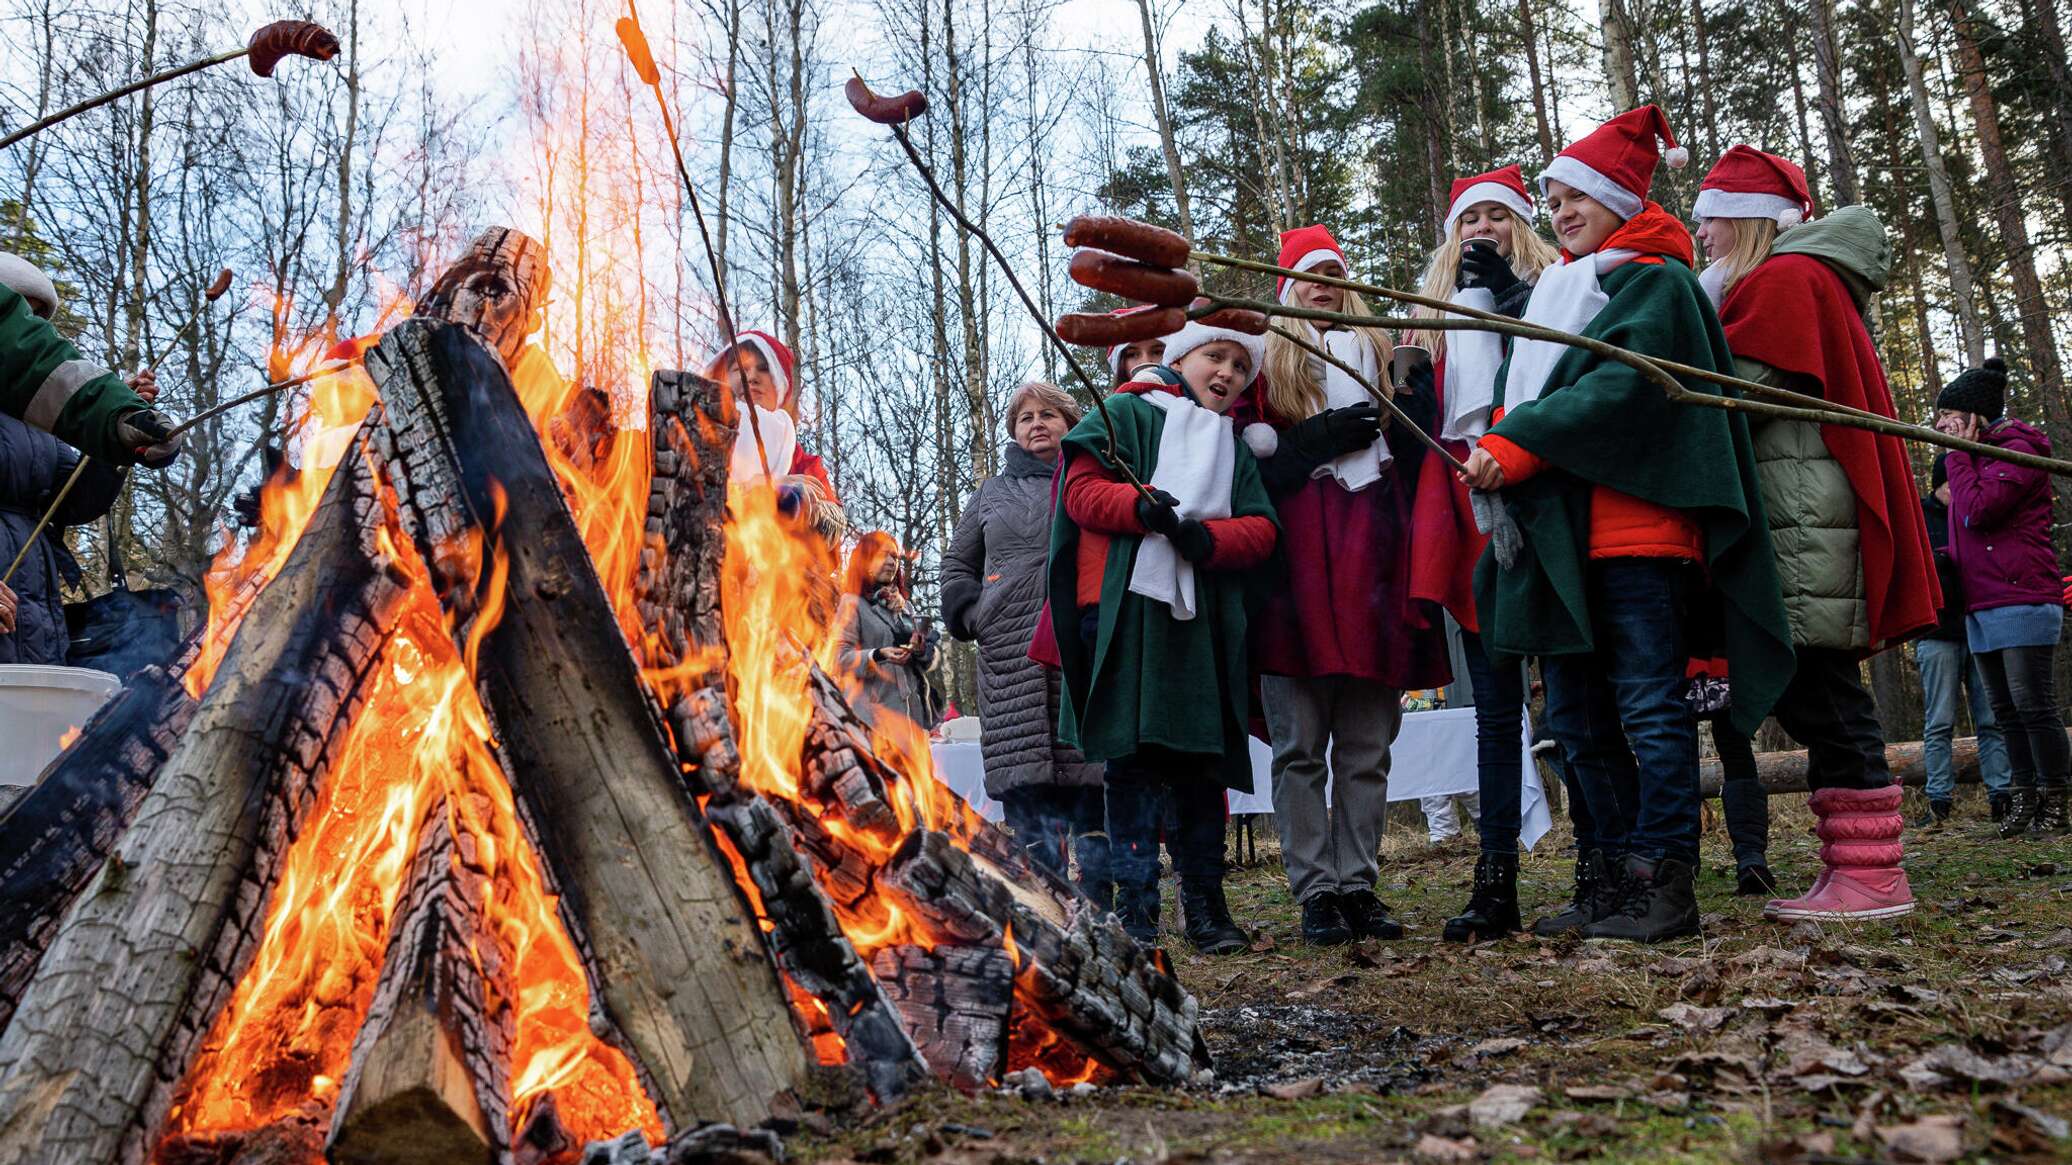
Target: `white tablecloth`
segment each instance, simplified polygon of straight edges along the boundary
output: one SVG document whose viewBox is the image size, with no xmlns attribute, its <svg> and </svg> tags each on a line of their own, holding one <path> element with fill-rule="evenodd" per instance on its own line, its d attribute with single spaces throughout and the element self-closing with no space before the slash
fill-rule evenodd
<svg viewBox="0 0 2072 1165">
<path fill-rule="evenodd" d="M 1412 800 L 1427 796 L 1471 794 L 1478 790 L 1474 709 L 1457 708 L 1406 714 L 1391 752 L 1390 801 Z M 985 794 L 981 748 L 976 742 L 946 741 L 932 744 L 936 776 L 989 820 L 1001 821 L 1004 813 L 1000 803 Z M 1551 814 L 1529 748 L 1529 733 L 1521 723 L 1520 748 L 1524 777 L 1521 838 L 1528 850 L 1551 828 Z M 1249 740 L 1254 789 L 1228 795 L 1231 813 L 1273 813 L 1271 798 L 1271 750 L 1262 741 Z"/>
</svg>

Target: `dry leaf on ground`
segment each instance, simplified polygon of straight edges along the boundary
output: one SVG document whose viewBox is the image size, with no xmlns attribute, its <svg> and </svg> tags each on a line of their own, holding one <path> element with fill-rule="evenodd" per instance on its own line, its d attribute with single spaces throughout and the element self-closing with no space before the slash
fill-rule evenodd
<svg viewBox="0 0 2072 1165">
<path fill-rule="evenodd" d="M 1965 1152 L 1962 1131 L 1964 1119 L 1961 1114 L 1929 1115 L 1907 1124 L 1878 1128 L 1874 1131 L 1879 1142 L 1895 1160 L 1903 1162 L 1937 1163 L 1955 1160 Z"/>
<path fill-rule="evenodd" d="M 1497 1127 L 1517 1122 L 1541 1099 L 1541 1090 L 1531 1086 L 1512 1084 L 1498 1084 L 1490 1087 L 1468 1104 L 1468 1114 L 1473 1124 L 1479 1127 Z"/>
</svg>

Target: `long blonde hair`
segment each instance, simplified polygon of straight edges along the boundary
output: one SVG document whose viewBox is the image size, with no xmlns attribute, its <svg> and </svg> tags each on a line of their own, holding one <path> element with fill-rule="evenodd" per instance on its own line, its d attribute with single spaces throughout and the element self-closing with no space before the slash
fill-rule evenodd
<svg viewBox="0 0 2072 1165">
<path fill-rule="evenodd" d="M 1289 421 L 1305 419 L 1326 407 L 1324 388 L 1313 373 L 1310 352 L 1276 334 L 1268 334 L 1265 361 L 1265 405 L 1270 415 Z M 1394 389 L 1388 374 L 1394 346 L 1385 329 L 1364 327 L 1355 329 L 1372 348 L 1380 378 L 1375 387 L 1393 399 Z M 1346 289 L 1340 312 L 1357 317 L 1373 317 L 1372 309 L 1359 294 Z M 1280 321 L 1285 328 L 1322 347 L 1320 331 L 1304 319 L 1287 318 Z"/>
<path fill-rule="evenodd" d="M 1715 262 L 1728 272 L 1720 292 L 1722 302 L 1740 280 L 1749 274 L 1772 254 L 1778 233 L 1777 223 L 1771 218 L 1734 218 L 1717 220 L 1733 224 L 1734 242 L 1724 256 Z"/>
<path fill-rule="evenodd" d="M 1419 292 L 1427 298 L 1450 300 L 1456 289 L 1462 253 L 1461 222 L 1457 216 L 1448 228 L 1446 237 L 1431 253 Z M 1511 225 L 1511 268 L 1522 279 L 1531 281 L 1558 260 L 1558 251 L 1527 222 L 1514 213 L 1508 213 L 1508 220 Z M 1427 348 L 1435 362 L 1444 357 L 1446 331 L 1418 330 L 1405 334 L 1403 342 Z M 1447 314 L 1419 304 L 1411 312 L 1414 317 L 1437 318 Z"/>
</svg>

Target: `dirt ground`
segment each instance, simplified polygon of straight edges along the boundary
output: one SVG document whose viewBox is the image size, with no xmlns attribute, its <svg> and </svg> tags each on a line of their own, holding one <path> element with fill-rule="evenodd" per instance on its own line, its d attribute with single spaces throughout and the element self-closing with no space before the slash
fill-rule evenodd
<svg viewBox="0 0 2072 1165">
<path fill-rule="evenodd" d="M 1443 920 L 1464 905 L 1475 858 L 1472 838 L 1433 849 L 1418 828 L 1390 826 L 1381 894 L 1411 931 L 1402 941 L 1325 949 L 1304 946 L 1270 832 L 1258 837 L 1258 859 L 1231 876 L 1232 909 L 1258 935 L 1251 952 L 1212 960 L 1186 947 L 1168 902 L 1168 946 L 1183 982 L 1198 996 L 1217 1075 L 1214 1085 L 1180 1090 L 1113 1088 L 1055 1098 L 931 1091 L 846 1125 L 814 1124 L 787 1139 L 794 1159 L 827 1162 L 1304 1162 L 1533 1160 L 1871 1162 L 2072 1161 L 2072 842 L 2001 842 L 1986 823 L 1983 795 L 1969 787 L 1944 829 L 1908 833 L 1907 870 L 1920 907 L 1890 923 L 1772 925 L 1761 918 L 1762 899 L 1734 898 L 1731 854 L 1711 803 L 1700 882 L 1704 937 L 1649 947 L 1517 937 L 1467 948 L 1439 941 Z M 1816 872 L 1815 843 L 1801 797 L 1773 797 L 1772 868 L 1790 893 Z M 1565 899 L 1573 863 L 1564 821 L 1523 861 L 1520 896 L 1529 920 Z"/>
</svg>

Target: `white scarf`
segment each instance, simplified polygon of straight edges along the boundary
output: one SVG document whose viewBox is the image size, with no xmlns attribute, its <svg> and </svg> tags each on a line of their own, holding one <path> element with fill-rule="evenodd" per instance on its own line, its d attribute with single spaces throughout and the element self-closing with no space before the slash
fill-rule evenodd
<svg viewBox="0 0 2072 1165">
<path fill-rule="evenodd" d="M 1729 270 L 1726 264 L 1722 262 L 1707 263 L 1698 278 L 1702 289 L 1717 312 L 1722 306 Z"/>
<path fill-rule="evenodd" d="M 1445 412 L 1439 437 L 1475 443 L 1489 429 L 1494 406 L 1495 379 L 1503 360 L 1503 340 L 1496 332 L 1464 331 L 1446 332 L 1443 395 Z M 1486 288 L 1471 287 L 1457 290 L 1449 301 L 1458 306 L 1486 311 L 1495 311 L 1494 294 Z"/>
<path fill-rule="evenodd" d="M 764 479 L 775 480 L 789 474 L 797 443 L 794 421 L 786 411 L 755 408 L 755 421 L 744 415 L 731 453 L 730 482 L 745 484 Z M 756 434 L 759 426 L 765 460 L 759 460 Z"/>
<path fill-rule="evenodd" d="M 1174 496 L 1180 518 L 1206 520 L 1228 517 L 1235 460 L 1235 438 L 1228 418 L 1200 406 L 1184 394 L 1144 393 L 1140 399 L 1164 412 L 1165 418 L 1158 446 L 1157 466 L 1147 485 Z M 1129 591 L 1168 605 L 1174 620 L 1191 621 L 1196 615 L 1195 565 L 1180 556 L 1168 537 L 1149 533 L 1141 540 L 1129 584 Z"/>
<path fill-rule="evenodd" d="M 1543 271 L 1529 301 L 1523 322 L 1577 334 L 1582 333 L 1610 300 L 1598 285 L 1600 274 L 1639 256 L 1640 252 L 1628 249 L 1600 250 L 1575 262 L 1566 260 Z M 1559 342 L 1521 338 L 1513 345 L 1505 390 L 1505 408 L 1513 409 L 1538 399 L 1556 365 L 1572 348 Z"/>
<path fill-rule="evenodd" d="M 1333 478 L 1349 492 L 1358 492 L 1380 480 L 1384 468 L 1393 460 L 1385 439 L 1378 438 L 1370 446 L 1340 456 L 1317 467 L 1311 478 Z M 1360 331 L 1341 327 L 1320 332 L 1320 347 L 1359 371 L 1365 380 L 1379 389 L 1381 378 L 1374 347 Z M 1312 355 L 1310 359 L 1312 373 L 1321 379 L 1327 409 L 1375 403 L 1365 387 L 1339 367 Z"/>
</svg>

